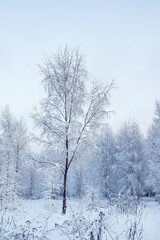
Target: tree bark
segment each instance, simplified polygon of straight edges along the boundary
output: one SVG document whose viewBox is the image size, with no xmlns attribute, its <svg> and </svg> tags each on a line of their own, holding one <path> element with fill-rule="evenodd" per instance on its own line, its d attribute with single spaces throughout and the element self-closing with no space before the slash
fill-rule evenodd
<svg viewBox="0 0 160 240">
<path fill-rule="evenodd" d="M 67 205 L 66 202 L 67 186 L 67 171 L 69 170 L 65 169 L 64 177 L 63 190 L 63 203 L 62 210 L 63 214 L 66 214 Z"/>
<path fill-rule="evenodd" d="M 67 180 L 68 166 L 69 168 L 68 163 L 68 146 L 69 148 L 68 143 L 68 138 L 66 135 L 66 161 L 64 175 L 63 191 L 63 200 L 62 213 L 65 214 L 66 214 L 67 205 L 66 201 L 67 193 Z"/>
</svg>

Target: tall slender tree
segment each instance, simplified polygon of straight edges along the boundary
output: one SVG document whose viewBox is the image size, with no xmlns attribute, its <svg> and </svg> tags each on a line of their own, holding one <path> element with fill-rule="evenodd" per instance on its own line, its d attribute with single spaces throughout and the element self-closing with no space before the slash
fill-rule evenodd
<svg viewBox="0 0 160 240">
<path fill-rule="evenodd" d="M 36 124 L 41 130 L 41 136 L 35 138 L 38 140 L 58 150 L 61 157 L 61 170 L 63 174 L 63 203 L 62 210 L 65 215 L 66 209 L 67 178 L 69 169 L 73 161 L 77 158 L 81 148 L 83 146 L 91 139 L 96 130 L 101 124 L 104 116 L 108 115 L 107 107 L 110 105 L 110 93 L 115 83 L 112 82 L 103 87 L 97 83 L 94 83 L 89 91 L 87 91 L 86 84 L 88 79 L 88 75 L 83 56 L 78 49 L 70 50 L 67 46 L 63 50 L 59 49 L 57 53 L 52 55 L 50 58 L 46 59 L 44 65 L 40 67 L 43 78 L 42 83 L 47 96 L 41 101 L 39 110 L 36 107 L 32 116 Z"/>
</svg>

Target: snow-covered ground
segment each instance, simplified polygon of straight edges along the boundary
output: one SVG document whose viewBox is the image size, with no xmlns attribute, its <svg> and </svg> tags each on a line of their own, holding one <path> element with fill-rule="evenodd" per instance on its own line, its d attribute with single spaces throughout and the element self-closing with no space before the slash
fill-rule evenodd
<svg viewBox="0 0 160 240">
<path fill-rule="evenodd" d="M 68 207 L 66 215 L 61 214 L 61 200 L 54 200 L 52 205 L 50 201 L 44 200 L 23 200 L 16 204 L 19 206 L 14 209 L 1 212 L 1 235 L 0 239 L 10 240 L 14 239 L 18 240 L 27 239 L 61 240 L 74 239 L 91 239 L 91 232 L 99 231 L 99 227 L 102 226 L 102 239 L 106 239 L 106 234 L 108 240 L 112 239 L 120 240 L 128 239 L 129 230 L 133 230 L 136 223 L 137 233 L 141 235 L 141 231 L 144 240 L 160 240 L 160 205 L 152 199 L 143 199 L 143 200 L 139 208 L 139 213 L 137 217 L 134 215 L 120 213 L 115 206 L 110 206 L 104 201 L 100 201 L 97 205 L 98 207 L 91 208 L 86 200 L 81 201 L 71 200 L 68 201 Z M 3 239 L 2 235 L 7 237 Z M 135 240 L 138 239 L 135 235 Z"/>
<path fill-rule="evenodd" d="M 143 235 L 144 236 L 143 239 L 146 240 L 160 240 L 160 205 L 156 202 L 152 200 L 149 200 L 145 199 L 144 202 L 146 204 L 146 208 L 142 218 L 143 230 L 144 230 Z"/>
</svg>

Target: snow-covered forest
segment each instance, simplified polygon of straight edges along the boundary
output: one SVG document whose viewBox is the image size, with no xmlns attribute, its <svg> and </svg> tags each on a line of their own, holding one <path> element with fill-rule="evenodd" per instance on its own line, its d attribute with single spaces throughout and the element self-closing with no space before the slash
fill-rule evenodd
<svg viewBox="0 0 160 240">
<path fill-rule="evenodd" d="M 0 117 L 0 239 L 10 240 L 15 239 L 19 240 L 40 239 L 56 240 L 71 239 L 96 240 L 113 239 L 118 240 L 123 239 L 138 240 L 142 239 L 149 240 L 153 239 L 158 240 L 160 236 L 158 225 L 160 194 L 160 101 L 156 101 L 153 107 L 153 119 L 146 136 L 142 134 L 136 120 L 128 119 L 119 127 L 119 131 L 115 132 L 108 123 L 108 119 L 112 117 L 114 110 L 111 105 L 113 93 L 118 84 L 115 80 L 104 85 L 99 81 L 93 81 L 88 73 L 84 57 L 79 49 L 71 49 L 67 46 L 63 49 L 59 48 L 57 52 L 45 59 L 43 65 L 39 66 L 42 80 L 42 85 L 45 95 L 38 105 L 32 109 L 31 116 L 34 126 L 34 131 L 29 133 L 25 120 L 16 117 L 10 106 L 3 106 Z"/>
</svg>

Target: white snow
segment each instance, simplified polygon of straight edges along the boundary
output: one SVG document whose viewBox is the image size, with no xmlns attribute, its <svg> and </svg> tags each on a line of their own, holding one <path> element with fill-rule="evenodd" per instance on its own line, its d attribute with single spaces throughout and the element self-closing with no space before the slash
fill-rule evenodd
<svg viewBox="0 0 160 240">
<path fill-rule="evenodd" d="M 67 221 L 73 221 L 73 214 L 77 222 L 77 215 L 80 219 L 84 217 L 87 221 L 86 225 L 90 222 L 99 217 L 99 212 L 102 211 L 106 214 L 106 225 L 110 233 L 114 239 L 118 234 L 119 236 L 118 240 L 123 240 L 126 233 L 129 227 L 135 220 L 135 215 L 123 214 L 117 213 L 115 207 L 108 206 L 106 201 L 100 201 L 98 209 L 88 210 L 88 205 L 86 200 L 81 201 L 77 200 L 69 200 L 68 203 L 67 214 L 65 215 L 61 214 L 61 200 L 54 200 L 52 205 L 50 201 L 46 200 L 22 200 L 17 203 L 17 208 L 11 210 L 1 211 L 0 217 L 1 223 L 1 228 L 6 231 L 5 236 L 7 236 L 9 240 L 16 238 L 12 238 L 10 234 L 24 232 L 34 233 L 35 239 L 45 239 L 44 236 L 45 236 L 50 240 L 61 240 L 74 239 L 73 235 L 68 232 L 72 229 L 72 225 L 65 226 L 62 234 L 62 228 L 57 226 L 61 226 L 64 222 L 68 224 Z M 144 198 L 141 204 L 143 213 L 140 222 L 138 226 L 139 229 L 143 228 L 143 240 L 160 240 L 160 207 L 157 202 L 153 199 L 148 199 Z M 112 239 L 107 234 L 108 238 L 106 239 Z M 66 231 L 68 236 L 66 236 Z M 15 239 L 18 240 L 22 238 Z"/>
</svg>

